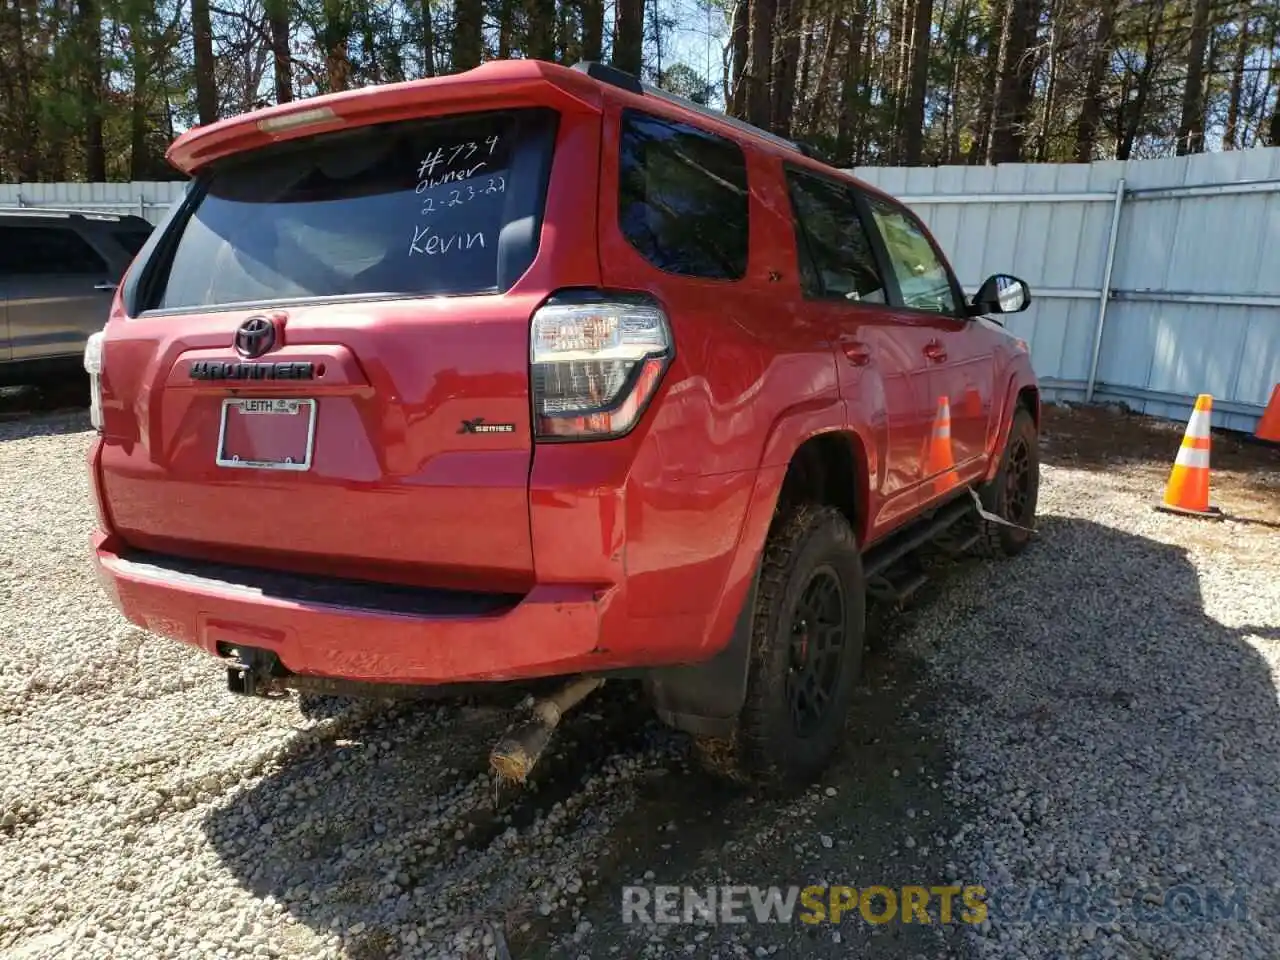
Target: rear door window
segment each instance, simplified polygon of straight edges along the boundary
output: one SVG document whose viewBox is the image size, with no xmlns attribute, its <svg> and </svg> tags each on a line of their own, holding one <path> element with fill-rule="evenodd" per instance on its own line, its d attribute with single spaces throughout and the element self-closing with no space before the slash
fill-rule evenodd
<svg viewBox="0 0 1280 960">
<path fill-rule="evenodd" d="M 883 304 L 887 303 L 885 283 L 867 231 L 860 216 L 851 190 L 841 184 L 789 168 L 786 175 L 793 208 L 801 266 L 801 281 L 805 296 L 812 298 L 827 298 L 853 302 Z"/>
<path fill-rule="evenodd" d="M 206 179 L 195 208 L 181 228 L 163 284 L 147 306 L 169 309 L 342 296 L 408 296 L 487 293 L 506 289 L 531 262 L 536 251 L 555 116 L 544 109 L 468 115 L 440 120 L 406 121 L 321 136 L 248 154 L 217 167 Z"/>
<path fill-rule="evenodd" d="M 3 228 L 3 236 L 0 240 L 0 273 L 12 275 L 103 274 L 107 272 L 107 264 L 100 254 L 82 237 L 72 229 L 62 227 L 23 226 Z"/>
<path fill-rule="evenodd" d="M 740 279 L 746 272 L 749 244 L 748 186 L 744 153 L 736 143 L 696 127 L 629 110 L 622 118 L 619 182 L 619 219 L 622 231 L 633 247 L 649 262 L 663 271 L 687 276 L 726 280 Z"/>
</svg>

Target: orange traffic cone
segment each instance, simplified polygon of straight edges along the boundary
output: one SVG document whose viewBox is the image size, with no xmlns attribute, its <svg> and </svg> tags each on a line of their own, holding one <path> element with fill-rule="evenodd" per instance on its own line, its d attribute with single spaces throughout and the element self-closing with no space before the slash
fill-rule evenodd
<svg viewBox="0 0 1280 960">
<path fill-rule="evenodd" d="M 935 491 L 942 492 L 959 484 L 959 476 L 955 467 L 951 436 L 951 417 L 949 399 L 945 394 L 939 398 L 926 461 L 926 469 L 929 476 L 935 477 L 934 484 Z"/>
<path fill-rule="evenodd" d="M 1277 384 L 1274 388 L 1267 406 L 1256 428 L 1255 436 L 1260 439 L 1275 442 L 1280 442 L 1280 384 Z"/>
<path fill-rule="evenodd" d="M 1203 394 L 1198 397 L 1189 421 L 1167 485 L 1163 500 L 1158 509 L 1181 514 L 1208 517 L 1221 517 L 1220 510 L 1209 505 L 1212 396 Z"/>
</svg>

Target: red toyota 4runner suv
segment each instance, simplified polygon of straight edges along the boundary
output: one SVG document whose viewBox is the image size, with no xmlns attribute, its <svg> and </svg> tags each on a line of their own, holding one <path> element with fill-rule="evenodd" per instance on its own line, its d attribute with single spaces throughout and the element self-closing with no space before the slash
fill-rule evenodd
<svg viewBox="0 0 1280 960">
<path fill-rule="evenodd" d="M 187 132 L 167 154 L 191 185 L 138 255 L 86 354 L 97 438 L 89 455 L 99 521 L 92 545 L 104 588 L 132 622 L 222 658 L 237 693 L 353 690 L 377 695 L 513 681 L 567 684 L 535 714 L 544 731 L 602 678 L 640 679 L 663 721 L 693 734 L 724 770 L 760 779 L 815 776 L 838 746 L 862 654 L 866 597 L 902 598 L 921 581 L 921 546 L 1017 553 L 1029 540 L 1037 498 L 1039 397 L 1026 346 L 983 315 L 1024 310 L 1031 296 L 1022 280 L 993 275 L 969 301 L 922 222 L 897 201 L 814 158 L 800 146 L 647 86 L 598 63 L 567 68 L 530 60 L 494 62 L 456 76 L 356 90 L 270 108 Z"/>
</svg>

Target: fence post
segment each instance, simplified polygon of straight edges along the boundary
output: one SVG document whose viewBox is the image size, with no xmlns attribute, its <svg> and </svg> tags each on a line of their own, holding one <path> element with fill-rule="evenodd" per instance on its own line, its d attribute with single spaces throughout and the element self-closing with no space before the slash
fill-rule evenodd
<svg viewBox="0 0 1280 960">
<path fill-rule="evenodd" d="M 1092 402 L 1100 358 L 1106 315 L 1111 292 L 1111 280 L 1118 235 L 1118 231 L 1125 193 L 1125 180 L 1122 176 L 1117 183 L 1100 292 L 1100 300 L 1089 374 L 1086 387 L 1085 402 Z"/>
<path fill-rule="evenodd" d="M 145 195 L 141 190 L 138 199 L 139 215 L 141 218 L 146 219 L 146 210 Z"/>
</svg>

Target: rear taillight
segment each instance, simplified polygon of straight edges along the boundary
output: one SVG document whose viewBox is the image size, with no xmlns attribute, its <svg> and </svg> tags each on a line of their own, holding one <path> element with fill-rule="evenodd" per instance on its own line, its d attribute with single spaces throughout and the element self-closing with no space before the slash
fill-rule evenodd
<svg viewBox="0 0 1280 960">
<path fill-rule="evenodd" d="M 671 333 L 665 313 L 654 303 L 611 300 L 597 302 L 551 303 L 539 309 L 532 318 L 531 333 L 532 386 L 535 436 L 541 439 L 605 439 L 623 435 L 633 428 L 657 389 L 673 353 Z"/>
<path fill-rule="evenodd" d="M 101 378 L 103 367 L 103 348 L 104 332 L 97 332 L 88 337 L 84 354 L 84 367 L 90 378 L 90 420 L 94 429 L 101 432 L 103 425 Z"/>
</svg>

